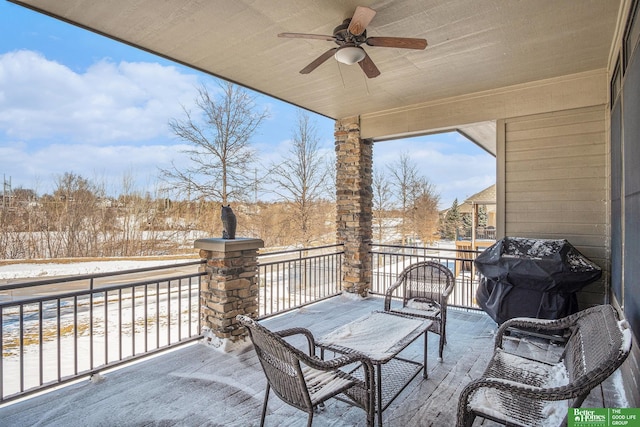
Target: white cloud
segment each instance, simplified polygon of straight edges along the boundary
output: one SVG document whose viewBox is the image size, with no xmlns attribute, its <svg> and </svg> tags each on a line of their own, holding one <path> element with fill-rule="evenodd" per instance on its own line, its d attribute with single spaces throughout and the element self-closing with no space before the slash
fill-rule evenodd
<svg viewBox="0 0 640 427">
<path fill-rule="evenodd" d="M 0 146 L 0 169 L 7 178 L 12 177 L 13 188 L 22 187 L 31 188 L 41 194 L 53 192 L 56 179 L 68 171 L 93 181 L 99 185 L 105 185 L 109 194 L 115 195 L 120 194 L 122 188 L 114 188 L 122 183 L 125 175 L 134 179 L 136 189 L 151 191 L 158 183 L 159 167 L 169 168 L 172 161 L 179 165 L 187 161 L 182 151 L 188 148 L 184 145 L 110 145 L 96 146 L 77 144 L 53 144 L 27 152 L 25 143 L 16 143 L 9 146 Z"/>
<path fill-rule="evenodd" d="M 478 147 L 472 142 L 457 133 L 450 133 L 409 139 L 379 142 L 374 145 L 374 170 L 384 170 L 398 160 L 401 153 L 408 153 L 412 161 L 416 164 L 421 175 L 434 185 L 441 197 L 440 208 L 447 208 L 456 197 L 460 202 L 495 183 L 495 158 Z"/>
<path fill-rule="evenodd" d="M 129 173 L 137 182 L 137 189 L 147 189 L 156 183 L 159 167 L 168 168 L 172 161 L 183 162 L 185 145 L 179 146 L 167 126 L 169 119 L 183 117 L 182 105 L 190 109 L 196 94 L 197 75 L 185 73 L 173 66 L 164 66 L 157 63 L 111 62 L 103 59 L 84 71 L 77 72 L 64 65 L 48 60 L 41 54 L 33 51 L 21 50 L 0 55 L 0 173 L 12 181 L 13 187 L 31 188 L 41 193 L 51 192 L 57 176 L 70 172 L 113 186 L 121 183 L 124 176 Z"/>
<path fill-rule="evenodd" d="M 168 119 L 182 115 L 181 104 L 190 104 L 195 97 L 194 87 L 197 82 L 197 75 L 181 73 L 176 67 L 150 63 L 141 63 L 100 61 L 81 73 L 76 72 L 64 65 L 48 60 L 42 55 L 32 51 L 22 50 L 0 54 L 0 131 L 14 139 L 32 140 L 45 138 L 63 140 L 75 143 L 100 144 L 125 143 L 148 140 L 157 136 L 169 137 Z"/>
</svg>

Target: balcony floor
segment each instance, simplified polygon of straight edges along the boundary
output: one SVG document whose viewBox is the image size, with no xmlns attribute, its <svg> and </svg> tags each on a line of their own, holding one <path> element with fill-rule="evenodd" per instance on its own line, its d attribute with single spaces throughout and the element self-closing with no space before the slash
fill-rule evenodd
<svg viewBox="0 0 640 427">
<path fill-rule="evenodd" d="M 193 344 L 104 374 L 104 380 L 96 383 L 85 381 L 8 405 L 0 408 L 1 425 L 20 426 L 257 426 L 259 422 L 266 381 L 252 346 L 236 353 L 225 354 L 202 344 Z M 447 326 L 448 339 L 443 362 L 437 362 L 437 336 L 429 334 L 428 364 L 429 378 L 424 380 L 418 375 L 384 413 L 384 426 L 455 426 L 456 408 L 459 392 L 468 382 L 481 375 L 491 355 L 496 324 L 483 312 L 449 309 Z M 274 330 L 297 326 L 307 327 L 316 335 L 321 335 L 371 311 L 383 308 L 382 298 L 372 297 L 358 301 L 341 295 L 301 309 L 265 320 L 263 324 Z M 314 417 L 314 426 L 364 426 L 364 411 L 332 399 L 324 411 Z M 583 407 L 623 407 L 625 400 L 618 392 L 621 375 L 617 372 L 601 386 L 593 390 Z M 297 426 L 306 424 L 306 414 L 283 404 L 272 392 L 266 422 L 268 426 Z M 559 347 L 521 341 L 524 351 L 550 354 L 557 353 Z M 423 340 L 419 339 L 402 354 L 419 361 Z M 484 426 L 493 426 L 491 422 L 484 422 Z"/>
</svg>

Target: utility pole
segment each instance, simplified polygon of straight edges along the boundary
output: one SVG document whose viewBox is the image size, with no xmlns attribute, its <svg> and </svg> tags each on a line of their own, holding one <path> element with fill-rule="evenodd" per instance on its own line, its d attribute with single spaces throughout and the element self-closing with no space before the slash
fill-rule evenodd
<svg viewBox="0 0 640 427">
<path fill-rule="evenodd" d="M 3 185 L 2 204 L 2 208 L 4 209 L 10 207 L 11 201 L 12 188 L 11 187 L 11 178 L 10 176 L 8 182 L 6 176 L 7 175 L 3 175 Z"/>
</svg>

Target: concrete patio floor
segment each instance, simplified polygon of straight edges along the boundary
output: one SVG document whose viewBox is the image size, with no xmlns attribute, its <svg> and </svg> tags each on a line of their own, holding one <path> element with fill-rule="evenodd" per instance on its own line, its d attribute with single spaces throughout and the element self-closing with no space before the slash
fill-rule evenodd
<svg viewBox="0 0 640 427">
<path fill-rule="evenodd" d="M 224 353 L 198 342 L 103 374 L 99 381 L 88 380 L 0 407 L 0 426 L 33 426 L 258 426 L 266 382 L 255 352 L 250 345 L 232 353 Z M 384 426 L 455 426 L 457 399 L 462 388 L 473 379 L 481 375 L 492 353 L 496 325 L 485 313 L 452 308 L 448 311 L 447 334 L 448 341 L 442 362 L 437 361 L 437 335 L 429 334 L 428 347 L 428 379 L 416 377 L 384 413 Z M 377 296 L 361 300 L 338 296 L 261 322 L 271 329 L 278 330 L 295 326 L 309 328 L 317 337 L 373 310 L 382 310 L 383 300 Z M 323 411 L 314 417 L 314 426 L 365 426 L 364 411 L 332 399 Z M 624 407 L 625 398 L 618 392 L 621 375 L 617 372 L 601 386 L 594 389 L 583 407 Z M 266 426 L 306 426 L 306 414 L 286 405 L 271 393 Z M 540 353 L 557 353 L 558 346 L 512 341 L 525 351 Z M 419 339 L 401 354 L 420 361 L 423 341 Z M 478 420 L 475 424 L 489 426 L 495 424 Z"/>
</svg>

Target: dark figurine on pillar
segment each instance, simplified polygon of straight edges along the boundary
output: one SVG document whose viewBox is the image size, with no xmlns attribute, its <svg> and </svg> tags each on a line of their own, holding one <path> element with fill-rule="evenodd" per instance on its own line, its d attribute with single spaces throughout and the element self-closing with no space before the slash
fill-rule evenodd
<svg viewBox="0 0 640 427">
<path fill-rule="evenodd" d="M 235 239 L 235 235 L 237 222 L 236 217 L 231 208 L 230 205 L 224 206 L 223 204 L 221 213 L 221 217 L 223 228 L 223 232 L 222 239 Z"/>
</svg>

